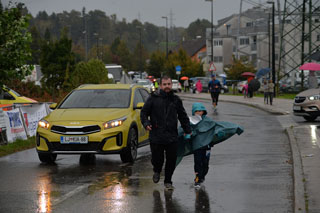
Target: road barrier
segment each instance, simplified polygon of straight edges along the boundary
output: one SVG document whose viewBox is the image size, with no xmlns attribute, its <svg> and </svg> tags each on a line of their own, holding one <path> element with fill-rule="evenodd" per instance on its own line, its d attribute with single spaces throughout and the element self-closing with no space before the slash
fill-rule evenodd
<svg viewBox="0 0 320 213">
<path fill-rule="evenodd" d="M 35 135 L 38 123 L 38 121 L 50 113 L 49 105 L 52 104 L 47 102 L 45 103 L 41 103 L 19 104 L 14 104 L 6 106 L 0 108 L 0 144 L 4 144 L 11 143 L 18 139 L 27 139 L 27 138 Z"/>
</svg>

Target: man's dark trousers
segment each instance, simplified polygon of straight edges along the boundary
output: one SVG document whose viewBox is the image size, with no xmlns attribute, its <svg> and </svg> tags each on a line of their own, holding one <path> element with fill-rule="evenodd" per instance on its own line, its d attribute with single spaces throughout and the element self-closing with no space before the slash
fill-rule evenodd
<svg viewBox="0 0 320 213">
<path fill-rule="evenodd" d="M 164 161 L 164 152 L 166 157 L 165 172 L 165 178 L 164 183 L 172 183 L 171 179 L 176 165 L 177 153 L 178 143 L 174 143 L 164 144 L 150 143 L 151 150 L 152 154 L 152 158 L 151 160 L 153 167 L 153 171 L 157 173 L 161 173 L 162 168 Z"/>
</svg>

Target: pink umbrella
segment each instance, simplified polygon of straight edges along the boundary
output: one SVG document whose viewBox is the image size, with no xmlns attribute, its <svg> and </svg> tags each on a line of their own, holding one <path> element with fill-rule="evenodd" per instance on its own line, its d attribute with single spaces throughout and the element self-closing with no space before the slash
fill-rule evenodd
<svg viewBox="0 0 320 213">
<path fill-rule="evenodd" d="M 314 63 L 306 63 L 299 67 L 300 71 L 301 70 L 318 71 L 320 70 L 320 64 Z"/>
</svg>

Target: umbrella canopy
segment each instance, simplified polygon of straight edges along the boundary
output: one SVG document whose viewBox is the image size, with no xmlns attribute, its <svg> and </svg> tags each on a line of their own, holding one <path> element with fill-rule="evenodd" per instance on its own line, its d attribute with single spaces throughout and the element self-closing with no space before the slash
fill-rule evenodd
<svg viewBox="0 0 320 213">
<path fill-rule="evenodd" d="M 220 77 L 226 78 L 227 77 L 226 74 L 219 74 Z"/>
<path fill-rule="evenodd" d="M 190 79 L 186 76 L 184 76 L 179 79 L 181 80 L 186 80 Z"/>
<path fill-rule="evenodd" d="M 253 91 L 257 91 L 260 87 L 260 82 L 256 79 L 254 79 L 250 81 L 248 85 L 249 89 L 251 89 Z"/>
<path fill-rule="evenodd" d="M 301 70 L 318 71 L 320 70 L 320 64 L 314 63 L 306 63 L 299 67 L 300 71 Z"/>
<path fill-rule="evenodd" d="M 320 61 L 320 51 L 317 51 L 315 52 L 309 56 L 309 58 L 316 61 Z"/>
<path fill-rule="evenodd" d="M 269 68 L 263 68 L 259 70 L 256 74 L 257 78 L 262 78 L 260 77 L 264 76 L 269 73 L 271 69 Z"/>
<path fill-rule="evenodd" d="M 129 71 L 128 74 L 130 75 L 132 75 L 136 72 L 132 71 Z"/>
<path fill-rule="evenodd" d="M 246 77 L 253 76 L 254 78 L 255 74 L 251 72 L 245 72 L 240 75 Z"/>
</svg>

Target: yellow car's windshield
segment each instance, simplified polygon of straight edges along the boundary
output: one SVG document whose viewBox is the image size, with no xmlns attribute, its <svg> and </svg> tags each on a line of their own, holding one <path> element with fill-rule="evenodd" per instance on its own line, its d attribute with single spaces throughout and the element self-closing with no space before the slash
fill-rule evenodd
<svg viewBox="0 0 320 213">
<path fill-rule="evenodd" d="M 58 108 L 64 109 L 69 108 L 128 108 L 130 101 L 130 89 L 87 89 L 85 90 L 76 90 L 71 93 L 63 102 Z"/>
</svg>

